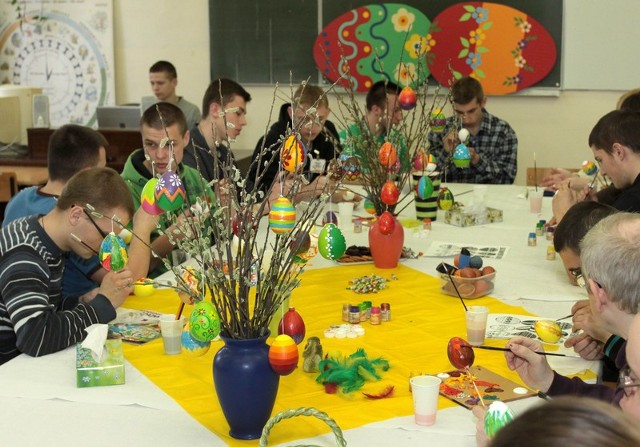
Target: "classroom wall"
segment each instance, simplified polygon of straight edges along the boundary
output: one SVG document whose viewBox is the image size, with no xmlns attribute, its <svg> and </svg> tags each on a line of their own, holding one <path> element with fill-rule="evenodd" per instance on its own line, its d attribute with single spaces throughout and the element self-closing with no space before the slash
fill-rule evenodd
<svg viewBox="0 0 640 447">
<path fill-rule="evenodd" d="M 209 80 L 209 57 L 208 0 L 190 0 L 186 2 L 178 0 L 114 0 L 114 32 L 116 100 L 118 104 L 139 101 L 142 96 L 151 94 L 148 82 L 148 67 L 158 59 L 168 59 L 176 65 L 179 78 L 178 93 L 199 106 Z M 518 172 L 516 183 L 524 185 L 526 168 L 533 165 L 533 155 L 535 151 L 538 166 L 580 167 L 581 162 L 592 157 L 587 144 L 588 134 L 598 118 L 614 108 L 617 100 L 626 88 L 617 90 L 561 90 L 558 96 L 520 96 L 490 97 L 486 106 L 490 112 L 509 121 L 519 137 Z M 234 146 L 237 150 L 252 149 L 260 136 L 264 133 L 274 92 L 274 86 L 246 86 L 253 98 L 248 110 L 249 123 Z M 289 88 L 281 89 L 286 97 Z"/>
</svg>

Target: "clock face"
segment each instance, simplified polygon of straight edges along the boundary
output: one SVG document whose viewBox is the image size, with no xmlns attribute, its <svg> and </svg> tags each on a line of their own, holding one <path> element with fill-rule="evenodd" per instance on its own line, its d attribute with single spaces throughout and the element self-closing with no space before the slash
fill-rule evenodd
<svg viewBox="0 0 640 447">
<path fill-rule="evenodd" d="M 105 59 L 96 42 L 88 31 L 82 26 L 63 14 L 49 12 L 44 20 L 14 23 L 5 28 L 0 35 L 0 83 L 11 83 L 43 88 L 43 93 L 49 97 L 50 117 L 52 127 L 58 127 L 69 122 L 92 126 L 96 120 L 96 107 L 105 104 L 107 97 L 107 73 L 108 69 Z"/>
</svg>

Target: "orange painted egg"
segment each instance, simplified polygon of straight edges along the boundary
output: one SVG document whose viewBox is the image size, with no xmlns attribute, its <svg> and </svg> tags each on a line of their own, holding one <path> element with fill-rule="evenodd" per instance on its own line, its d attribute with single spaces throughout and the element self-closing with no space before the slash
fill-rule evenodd
<svg viewBox="0 0 640 447">
<path fill-rule="evenodd" d="M 274 203 L 269 214 L 269 225 L 272 231 L 277 234 L 290 232 L 295 227 L 296 213 L 295 208 L 287 197 L 280 196 Z"/>
<path fill-rule="evenodd" d="M 293 339 L 288 335 L 283 334 L 277 336 L 270 347 L 268 355 L 270 365 L 275 372 L 280 375 L 287 375 L 291 373 L 296 369 L 299 357 L 298 347 Z"/>
<path fill-rule="evenodd" d="M 379 150 L 378 155 L 379 162 L 384 166 L 388 168 L 392 168 L 398 162 L 396 148 L 389 142 L 385 142 Z"/>
<path fill-rule="evenodd" d="M 297 139 L 295 135 L 290 135 L 284 142 L 280 152 L 281 162 L 282 166 L 286 171 L 294 173 L 305 163 L 305 152 L 304 145 Z"/>
<path fill-rule="evenodd" d="M 401 109 L 406 110 L 412 110 L 416 105 L 417 97 L 416 93 L 411 87 L 407 86 L 403 88 L 398 96 L 398 102 Z"/>
<path fill-rule="evenodd" d="M 394 181 L 388 181 L 383 184 L 380 195 L 381 200 L 386 204 L 390 206 L 395 205 L 398 201 L 400 193 L 398 188 Z"/>
</svg>

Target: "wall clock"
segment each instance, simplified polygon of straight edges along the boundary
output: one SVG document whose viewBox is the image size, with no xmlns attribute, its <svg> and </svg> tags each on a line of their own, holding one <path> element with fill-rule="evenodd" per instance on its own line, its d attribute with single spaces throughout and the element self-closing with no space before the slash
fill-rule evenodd
<svg viewBox="0 0 640 447">
<path fill-rule="evenodd" d="M 43 88 L 43 93 L 49 96 L 51 127 L 56 127 L 68 123 L 82 124 L 92 126 L 96 120 L 96 107 L 105 103 L 107 99 L 107 76 L 108 68 L 105 57 L 88 29 L 68 16 L 57 12 L 48 12 L 43 20 L 10 23 L 0 31 L 0 83 L 11 83 Z"/>
</svg>

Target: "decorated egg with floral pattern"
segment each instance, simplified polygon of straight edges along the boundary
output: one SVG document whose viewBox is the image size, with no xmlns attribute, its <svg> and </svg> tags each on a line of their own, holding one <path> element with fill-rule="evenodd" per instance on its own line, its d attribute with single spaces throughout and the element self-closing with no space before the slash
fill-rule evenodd
<svg viewBox="0 0 640 447">
<path fill-rule="evenodd" d="M 273 370 L 280 375 L 287 375 L 291 373 L 296 369 L 299 358 L 298 348 L 294 340 L 289 335 L 281 334 L 276 337 L 269 349 L 268 356 L 269 362 Z"/>
<path fill-rule="evenodd" d="M 395 205 L 398 201 L 400 193 L 398 188 L 395 182 L 389 180 L 382 185 L 380 196 L 381 200 L 386 204 L 390 206 Z"/>
<path fill-rule="evenodd" d="M 324 226 L 320 232 L 318 239 L 318 251 L 325 259 L 334 260 L 338 259 L 343 256 L 346 250 L 346 240 L 340 229 L 334 223 L 329 223 Z"/>
<path fill-rule="evenodd" d="M 396 224 L 395 219 L 389 211 L 384 211 L 378 219 L 378 226 L 379 230 L 383 235 L 387 235 L 391 234 L 394 230 Z"/>
<path fill-rule="evenodd" d="M 158 215 L 164 211 L 157 205 L 155 195 L 155 191 L 158 181 L 156 177 L 149 179 L 143 188 L 141 195 L 141 206 L 145 212 L 151 215 Z"/>
<path fill-rule="evenodd" d="M 295 208 L 287 197 L 280 196 L 274 203 L 269 213 L 269 226 L 272 231 L 277 234 L 286 233 L 290 232 L 295 227 L 296 213 Z"/>
<path fill-rule="evenodd" d="M 468 168 L 470 164 L 471 157 L 470 152 L 468 148 L 465 144 L 461 143 L 454 149 L 452 157 L 454 165 L 459 168 Z"/>
<path fill-rule="evenodd" d="M 434 187 L 432 181 L 427 175 L 421 177 L 416 186 L 416 192 L 417 196 L 421 199 L 426 199 L 431 197 L 434 191 Z"/>
<path fill-rule="evenodd" d="M 187 323 L 184 328 L 181 334 L 181 345 L 184 352 L 194 357 L 198 357 L 204 355 L 209 351 L 211 343 L 210 341 L 202 342 L 194 338 L 191 333 L 190 325 Z"/>
<path fill-rule="evenodd" d="M 189 318 L 190 332 L 193 337 L 198 341 L 203 342 L 208 342 L 217 337 L 220 332 L 220 319 L 217 311 L 211 302 L 203 300 L 195 305 Z"/>
<path fill-rule="evenodd" d="M 167 171 L 161 176 L 156 185 L 155 190 L 155 198 L 157 206 L 166 211 L 172 211 L 181 208 L 186 198 L 186 191 L 180 178 L 174 171 Z"/>
<path fill-rule="evenodd" d="M 292 134 L 284 142 L 280 152 L 281 164 L 286 171 L 294 173 L 305 163 L 305 149 L 303 144 L 298 140 L 296 136 Z"/>
<path fill-rule="evenodd" d="M 128 255 L 126 245 L 119 236 L 117 236 L 114 232 L 110 232 L 104 239 L 101 244 L 99 252 L 99 257 L 101 265 L 107 270 L 116 272 L 122 270 L 126 265 L 128 261 Z"/>
</svg>

